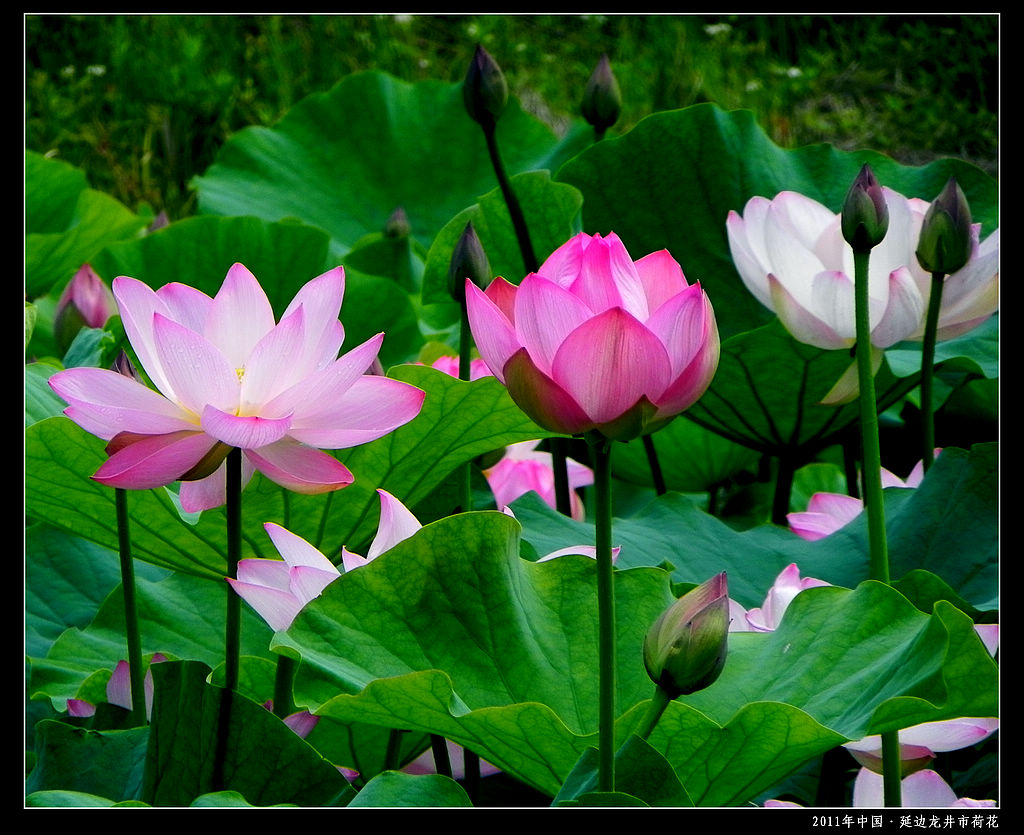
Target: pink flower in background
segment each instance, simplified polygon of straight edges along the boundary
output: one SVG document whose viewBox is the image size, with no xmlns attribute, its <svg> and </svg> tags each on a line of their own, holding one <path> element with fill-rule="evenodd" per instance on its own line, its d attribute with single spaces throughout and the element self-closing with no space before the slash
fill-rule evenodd
<svg viewBox="0 0 1024 835">
<path fill-rule="evenodd" d="M 54 313 L 54 334 L 58 344 L 65 351 L 82 327 L 94 328 L 102 328 L 109 318 L 117 312 L 116 304 L 112 291 L 87 262 L 82 265 L 66 286 L 59 298 Z"/>
<path fill-rule="evenodd" d="M 909 808 L 959 808 L 994 807 L 997 803 L 993 800 L 977 800 L 969 798 L 958 798 L 953 790 L 937 772 L 925 769 L 911 774 L 901 781 L 901 806 Z M 876 807 L 880 808 L 884 806 L 883 776 L 863 767 L 859 772 L 854 783 L 852 806 L 860 808 Z"/>
<path fill-rule="evenodd" d="M 663 249 L 634 262 L 615 233 L 605 237 L 580 233 L 554 251 L 536 273 L 528 274 L 518 287 L 499 277 L 483 292 L 471 282 L 465 286 L 469 320 L 479 353 L 522 410 L 537 423 L 550 431 L 574 435 L 596 430 L 612 439 L 627 440 L 656 430 L 690 406 L 705 392 L 718 366 L 719 337 L 712 307 L 699 284 L 688 284 L 678 263 Z"/>
<path fill-rule="evenodd" d="M 796 340 L 824 349 L 849 349 L 855 341 L 853 252 L 842 233 L 841 217 L 813 199 L 786 190 L 770 200 L 759 196 L 750 199 L 741 214 L 730 210 L 726 223 L 730 249 L 738 274 L 754 296 L 775 313 Z M 882 188 L 888 212 L 888 229 L 883 240 L 871 250 L 869 265 L 869 315 L 874 368 L 880 367 L 883 350 L 905 340 L 922 340 L 932 277 L 919 265 L 916 254 L 922 223 L 930 203 L 917 198 L 908 199 L 890 189 Z M 979 243 L 980 225 L 974 225 L 972 257 L 962 269 L 945 278 L 937 339 L 944 340 L 965 333 L 991 316 L 998 307 L 999 229 Z M 858 391 L 854 364 L 822 401 L 835 404 L 851 401 Z"/>
<path fill-rule="evenodd" d="M 846 349 L 855 342 L 853 275 L 853 254 L 841 231 L 841 217 L 813 199 L 785 190 L 772 199 L 752 197 L 741 213 L 729 212 L 726 224 L 731 253 L 743 282 L 762 304 L 775 312 L 797 340 L 826 349 Z M 928 201 L 909 199 L 883 186 L 889 221 L 884 240 L 871 250 L 869 286 L 872 345 L 884 349 L 906 339 L 922 339 L 931 278 L 919 264 L 915 253 Z M 974 247 L 969 263 L 945 279 L 938 339 L 947 339 L 964 333 L 984 321 L 998 308 L 998 229 L 983 242 L 979 242 L 980 225 L 973 226 Z"/>
<path fill-rule="evenodd" d="M 226 578 L 231 587 L 276 631 L 288 628 L 303 606 L 320 595 L 324 588 L 340 576 L 340 572 L 327 557 L 301 537 L 274 523 L 266 523 L 264 527 L 284 560 L 246 558 L 238 562 L 237 579 Z"/>
<path fill-rule="evenodd" d="M 225 503 L 224 459 L 233 447 L 243 450 L 243 484 L 257 470 L 286 489 L 312 494 L 339 489 L 353 481 L 348 469 L 323 449 L 342 449 L 378 439 L 418 415 L 425 393 L 400 381 L 364 374 L 376 357 L 384 334 L 379 334 L 338 358 L 345 331 L 338 317 L 344 291 L 344 271 L 339 266 L 302 286 L 278 323 L 267 297 L 254 276 L 241 264 L 233 265 L 214 299 L 187 285 L 171 283 L 155 291 L 134 278 L 116 278 L 113 287 L 128 338 L 155 390 L 112 370 L 78 367 L 54 374 L 49 384 L 69 405 L 64 413 L 86 430 L 108 441 L 109 458 L 92 477 L 105 485 L 143 490 L 182 481 L 180 496 L 185 511 L 195 512 Z"/>
<path fill-rule="evenodd" d="M 416 533 L 422 526 L 418 520 L 403 503 L 385 490 L 377 489 L 380 500 L 380 518 L 377 531 L 365 557 L 354 553 L 343 547 L 342 553 L 343 563 L 346 572 L 361 567 Z"/>
<path fill-rule="evenodd" d="M 131 690 L 129 666 L 127 661 L 121 660 L 117 664 L 108 681 L 106 689 L 107 703 L 116 705 L 130 711 L 133 706 Z M 161 654 L 157 653 L 153 655 L 143 680 L 147 719 L 151 719 L 154 689 L 151 665 L 168 660 Z M 96 710 L 95 706 L 85 700 L 70 698 L 67 704 L 69 715 L 79 717 L 86 717 L 94 715 Z"/>
<path fill-rule="evenodd" d="M 861 499 L 843 494 L 824 492 L 812 494 L 807 511 L 787 513 L 787 519 L 790 530 L 808 541 L 815 541 L 825 537 L 843 527 L 859 515 L 863 509 L 863 503 Z M 923 463 L 919 461 L 905 481 L 884 468 L 881 469 L 881 479 L 883 488 L 893 487 L 914 488 L 920 485 L 924 475 Z M 935 449 L 936 457 L 942 449 Z"/>
<path fill-rule="evenodd" d="M 431 367 L 441 371 L 453 377 L 458 378 L 460 363 L 459 357 L 450 355 L 443 355 L 432 363 Z M 474 381 L 487 376 L 492 376 L 485 362 L 480 358 L 473 358 L 470 362 L 470 380 Z"/>
<path fill-rule="evenodd" d="M 527 441 L 508 446 L 502 459 L 484 472 L 495 498 L 498 508 L 503 508 L 527 492 L 534 491 L 551 507 L 556 507 L 552 454 L 536 450 L 539 441 Z M 584 515 L 583 503 L 576 489 L 593 483 L 594 477 L 591 469 L 567 457 L 567 468 L 572 518 L 582 522 Z"/>
<path fill-rule="evenodd" d="M 778 576 L 769 590 L 762 606 L 747 611 L 730 599 L 730 612 L 731 620 L 729 632 L 768 632 L 777 629 L 787 608 L 798 593 L 808 588 L 832 585 L 824 581 L 813 578 L 801 578 L 797 564 L 789 564 Z"/>
<path fill-rule="evenodd" d="M 465 778 L 465 748 L 449 740 L 445 740 L 451 766 L 453 778 L 457 780 Z M 433 774 L 437 772 L 432 750 L 427 750 L 422 754 L 403 768 L 402 771 L 409 774 L 418 775 Z M 479 764 L 481 776 L 489 776 L 501 772 L 498 768 L 480 758 Z"/>
</svg>

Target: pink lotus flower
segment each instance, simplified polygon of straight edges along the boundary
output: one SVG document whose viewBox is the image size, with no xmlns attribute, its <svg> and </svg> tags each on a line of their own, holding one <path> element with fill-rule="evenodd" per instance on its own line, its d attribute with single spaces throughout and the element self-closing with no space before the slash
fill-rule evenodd
<svg viewBox="0 0 1024 835">
<path fill-rule="evenodd" d="M 537 423 L 550 431 L 574 435 L 596 430 L 611 439 L 626 440 L 655 431 L 690 406 L 704 393 L 717 369 L 720 339 L 711 305 L 699 284 L 688 284 L 678 263 L 663 249 L 634 262 L 616 234 L 605 237 L 580 233 L 554 251 L 536 273 L 528 274 L 518 287 L 499 277 L 483 292 L 470 282 L 465 286 L 469 321 L 480 354 L 520 408 Z"/>
<path fill-rule="evenodd" d="M 499 508 L 504 507 L 529 491 L 535 492 L 551 507 L 556 507 L 552 454 L 535 450 L 540 441 L 527 441 L 508 446 L 502 459 L 484 473 Z M 567 468 L 572 519 L 582 521 L 585 515 L 582 501 L 575 489 L 594 483 L 593 470 L 567 457 Z"/>
<path fill-rule="evenodd" d="M 115 667 L 107 683 L 106 689 L 107 703 L 118 706 L 130 711 L 134 706 L 131 691 L 129 663 L 121 659 Z M 154 686 L 151 665 L 166 661 L 166 657 L 158 653 L 153 655 L 143 680 L 144 695 L 146 704 L 146 717 L 150 720 L 152 713 Z M 95 706 L 84 700 L 72 698 L 67 701 L 69 716 L 86 717 L 94 715 L 96 710 Z"/>
<path fill-rule="evenodd" d="M 276 631 L 287 629 L 303 607 L 321 594 L 324 588 L 339 577 L 340 573 L 331 561 L 303 538 L 274 523 L 266 523 L 264 527 L 284 560 L 250 558 L 238 561 L 237 579 L 226 578 L 231 587 Z"/>
<path fill-rule="evenodd" d="M 460 362 L 459 357 L 451 355 L 442 355 L 433 362 L 431 367 L 441 371 L 450 376 L 458 378 Z M 470 362 L 470 380 L 474 381 L 487 376 L 492 376 L 490 371 L 485 362 L 480 358 L 473 358 Z"/>
<path fill-rule="evenodd" d="M 802 194 L 784 191 L 771 200 L 757 196 L 748 201 L 741 215 L 731 210 L 726 221 L 730 249 L 736 267 L 745 285 L 763 305 L 774 311 L 791 334 L 799 341 L 824 349 L 849 349 L 855 341 L 853 252 L 841 233 L 841 216 Z M 869 263 L 870 331 L 876 369 L 882 359 L 882 350 L 904 340 L 922 340 L 932 277 L 922 269 L 915 254 L 928 202 L 883 188 L 889 219 L 888 230 L 882 242 L 872 249 Z M 944 340 L 963 334 L 987 319 L 998 308 L 999 229 L 979 243 L 980 225 L 974 225 L 972 257 L 962 269 L 945 278 L 937 339 Z M 844 402 L 856 394 L 855 374 L 849 374 L 826 398 L 826 402 Z"/>
<path fill-rule="evenodd" d="M 89 264 L 83 264 L 66 286 L 58 300 L 54 314 L 54 333 L 60 348 L 66 349 L 82 327 L 101 328 L 116 311 L 115 300 L 111 290 Z"/>
<path fill-rule="evenodd" d="M 831 585 L 827 582 L 814 578 L 801 578 L 798 566 L 794 562 L 782 570 L 769 590 L 762 606 L 747 611 L 730 599 L 730 612 L 731 620 L 729 631 L 736 632 L 773 632 L 781 624 L 784 613 L 796 595 L 805 589 Z"/>
<path fill-rule="evenodd" d="M 148 489 L 182 481 L 180 499 L 187 512 L 213 508 L 225 503 L 224 459 L 232 448 L 243 450 L 243 484 L 256 469 L 284 488 L 311 494 L 339 489 L 353 481 L 347 467 L 321 449 L 341 449 L 377 439 L 417 416 L 425 393 L 398 381 L 364 374 L 377 355 L 384 334 L 379 334 L 338 358 L 345 331 L 338 319 L 344 288 L 344 271 L 339 266 L 303 286 L 278 322 L 259 282 L 242 264 L 233 265 L 214 299 L 184 284 L 168 284 L 156 291 L 127 276 L 115 279 L 113 287 L 128 338 L 155 390 L 112 370 L 78 367 L 54 374 L 49 383 L 69 404 L 65 414 L 91 433 L 107 440 L 109 457 L 92 478 L 113 487 Z"/>
<path fill-rule="evenodd" d="M 922 770 L 908 776 L 901 781 L 901 806 L 905 808 L 984 808 L 997 806 L 995 800 L 977 800 L 969 798 L 958 798 L 953 790 L 937 772 L 930 770 Z M 852 802 L 853 808 L 881 808 L 885 807 L 883 777 L 865 768 L 860 770 L 854 783 Z M 799 803 L 771 799 L 764 802 L 764 808 L 802 808 Z"/>
<path fill-rule="evenodd" d="M 843 494 L 827 492 L 814 493 L 809 501 L 807 511 L 787 513 L 787 522 L 792 531 L 808 541 L 815 541 L 825 537 L 843 527 L 859 515 L 863 509 L 863 503 L 861 499 Z M 924 476 L 923 462 L 918 462 L 905 481 L 885 468 L 881 468 L 881 479 L 883 488 L 893 487 L 912 488 L 919 486 Z M 942 449 L 935 449 L 935 456 L 939 454 Z"/>
<path fill-rule="evenodd" d="M 940 775 L 932 770 L 922 770 L 909 775 L 901 781 L 901 806 L 909 808 L 965 808 L 994 807 L 997 803 L 993 800 L 977 800 L 969 798 L 957 798 L 956 794 Z M 884 806 L 883 776 L 865 768 L 860 770 L 854 784 L 852 807 L 866 808 L 871 807 L 880 808 Z"/>
</svg>

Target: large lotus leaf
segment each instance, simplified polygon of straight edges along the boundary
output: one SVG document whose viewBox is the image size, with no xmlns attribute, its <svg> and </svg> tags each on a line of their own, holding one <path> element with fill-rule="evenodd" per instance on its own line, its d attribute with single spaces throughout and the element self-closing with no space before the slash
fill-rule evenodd
<svg viewBox="0 0 1024 835">
<path fill-rule="evenodd" d="M 352 791 L 344 777 L 277 717 L 257 703 L 206 682 L 211 670 L 197 661 L 165 663 L 154 667 L 154 708 L 141 799 L 150 805 L 181 806 L 215 789 L 235 790 L 251 804 L 261 806 L 283 803 L 323 806 L 343 805 Z M 231 698 L 225 752 L 219 770 L 216 739 L 225 717 L 222 703 L 227 698 Z"/>
<path fill-rule="evenodd" d="M 442 734 L 552 797 L 597 735 L 597 580 L 594 560 L 570 556 L 543 563 L 524 562 L 519 556 L 518 523 L 498 512 L 477 512 L 437 520 L 364 567 L 343 575 L 302 611 L 289 630 L 275 635 L 275 648 L 319 669 L 339 694 L 324 702 L 320 693 L 308 703 L 324 716 Z M 740 804 L 793 770 L 802 762 L 846 740 L 905 725 L 964 715 L 996 715 L 997 670 L 966 616 L 942 602 L 926 616 L 890 587 L 869 581 L 853 591 L 835 586 L 811 590 L 804 605 L 793 604 L 779 632 L 733 634 L 723 677 L 703 693 L 673 702 L 652 742 L 679 772 L 685 789 L 700 805 Z M 671 600 L 667 573 L 650 567 L 616 572 L 618 745 L 639 725 L 653 688 L 642 663 L 641 641 L 650 624 Z"/>
<path fill-rule="evenodd" d="M 459 465 L 506 445 L 547 435 L 514 405 L 503 386 L 491 377 L 470 383 L 460 381 L 431 368 L 406 365 L 392 369 L 391 376 L 423 389 L 427 395 L 419 416 L 384 438 L 338 454 L 355 476 L 355 482 L 339 492 L 316 496 L 295 495 L 258 476 L 243 493 L 243 556 L 273 556 L 275 552 L 262 527 L 265 522 L 279 522 L 329 554 L 337 557 L 343 544 L 358 552 L 375 533 L 379 509 L 378 488 L 386 489 L 410 507 L 428 497 Z M 32 517 L 111 549 L 118 547 L 113 491 L 90 478 L 105 459 L 103 443 L 62 416 L 39 421 L 26 429 L 26 512 Z M 131 491 L 128 498 L 133 555 L 152 564 L 220 581 L 226 569 L 226 531 L 223 507 L 188 518 L 182 514 L 171 489 Z"/>
<path fill-rule="evenodd" d="M 25 186 L 26 190 L 25 293 L 30 299 L 52 292 L 58 294 L 83 263 L 90 262 L 108 243 L 133 237 L 146 226 L 147 220 L 136 215 L 108 195 L 88 188 L 84 174 L 65 163 L 26 150 Z"/>
<path fill-rule="evenodd" d="M 614 519 L 614 544 L 621 547 L 617 565 L 624 567 L 667 565 L 678 583 L 696 583 L 725 568 L 730 574 L 730 596 L 746 607 L 760 606 L 779 571 L 796 562 L 802 574 L 850 588 L 868 577 L 867 521 L 864 513 L 826 538 L 810 543 L 782 527 L 767 524 L 740 532 L 707 513 L 693 497 L 672 493 L 657 498 L 631 517 Z M 892 578 L 899 581 L 919 570 L 940 577 L 957 596 L 944 591 L 939 596 L 986 610 L 998 607 L 998 444 L 978 444 L 970 452 L 955 448 L 944 449 L 917 489 L 889 488 L 883 491 Z M 552 511 L 533 494 L 513 502 L 512 508 L 524 529 L 524 538 L 541 554 L 570 543 L 592 542 L 592 525 L 577 522 Z M 932 600 L 923 592 L 914 596 L 930 612 Z M 913 578 L 912 585 L 926 585 L 924 577 Z"/>
<path fill-rule="evenodd" d="M 772 316 L 744 286 L 733 265 L 728 246 L 725 223 L 729 210 L 742 211 L 750 198 L 758 195 L 771 198 L 785 189 L 800 192 L 837 211 L 862 165 L 868 162 L 881 183 L 909 197 L 934 200 L 950 177 L 954 175 L 969 200 L 974 221 L 982 223 L 985 236 L 998 225 L 998 184 L 978 168 L 956 159 L 943 159 L 921 167 L 904 166 L 874 151 L 845 152 L 825 143 L 786 151 L 774 144 L 748 111 L 725 111 L 713 104 L 701 104 L 689 108 L 653 114 L 624 135 L 595 144 L 566 163 L 554 176 L 577 187 L 584 195 L 583 226 L 590 233 L 617 232 L 634 258 L 664 247 L 680 262 L 689 281 L 699 280 L 711 299 L 723 339 L 766 323 Z"/>
<path fill-rule="evenodd" d="M 425 248 L 452 217 L 495 186 L 496 180 L 482 131 L 466 112 L 460 83 L 429 81 L 410 83 L 373 71 L 348 75 L 326 93 L 314 94 L 299 102 L 272 128 L 250 127 L 238 132 L 222 148 L 215 163 L 196 182 L 201 212 L 226 215 L 256 215 L 270 221 L 293 217 L 328 231 L 334 255 L 344 255 L 363 235 L 380 232 L 396 208 L 404 208 L 412 233 Z M 497 125 L 497 139 L 508 173 L 542 169 L 554 170 L 581 146 L 584 134 L 573 130 L 564 146 L 544 124 L 524 112 L 513 99 Z"/>
</svg>

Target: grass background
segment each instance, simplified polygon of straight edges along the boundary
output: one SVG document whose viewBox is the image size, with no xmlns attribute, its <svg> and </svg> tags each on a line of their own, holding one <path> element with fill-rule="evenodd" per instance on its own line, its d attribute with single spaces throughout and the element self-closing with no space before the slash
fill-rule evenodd
<svg viewBox="0 0 1024 835">
<path fill-rule="evenodd" d="M 406 80 L 462 80 L 476 44 L 481 43 L 501 65 L 513 95 L 557 132 L 578 115 L 581 91 L 602 52 L 608 54 L 622 91 L 624 111 L 609 135 L 621 133 L 652 112 L 711 101 L 728 109 L 749 108 L 776 143 L 787 148 L 828 141 L 844 149 L 873 148 L 912 165 L 956 155 L 998 176 L 999 15 L 385 15 L 25 15 L 25 146 L 84 168 L 92 187 L 108 192 L 134 210 L 166 211 L 172 220 L 196 211 L 190 179 L 205 170 L 230 134 L 250 124 L 271 125 L 303 96 L 328 89 L 349 72 L 378 68 Z"/>
</svg>

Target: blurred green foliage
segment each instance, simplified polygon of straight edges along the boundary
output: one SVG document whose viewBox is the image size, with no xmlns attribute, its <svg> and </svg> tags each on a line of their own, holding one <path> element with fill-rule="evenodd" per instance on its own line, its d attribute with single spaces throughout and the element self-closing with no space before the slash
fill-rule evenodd
<svg viewBox="0 0 1024 835">
<path fill-rule="evenodd" d="M 872 147 L 906 163 L 922 164 L 942 155 L 964 158 L 997 175 L 999 15 L 410 15 L 96 15 L 26 15 L 26 146 L 84 168 L 92 187 L 106 191 L 133 209 L 166 210 L 173 220 L 196 212 L 189 180 L 210 166 L 225 139 L 245 125 L 271 125 L 301 98 L 332 86 L 347 73 L 378 68 L 405 80 L 436 79 L 461 82 L 476 43 L 482 44 L 502 66 L 514 96 L 557 132 L 577 117 L 583 88 L 602 52 L 608 54 L 623 94 L 623 114 L 611 134 L 621 133 L 652 112 L 712 101 L 726 108 L 750 108 L 775 142 L 786 148 L 827 141 L 845 150 Z"/>
</svg>

